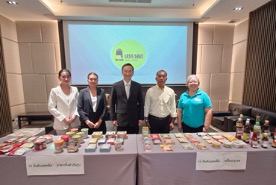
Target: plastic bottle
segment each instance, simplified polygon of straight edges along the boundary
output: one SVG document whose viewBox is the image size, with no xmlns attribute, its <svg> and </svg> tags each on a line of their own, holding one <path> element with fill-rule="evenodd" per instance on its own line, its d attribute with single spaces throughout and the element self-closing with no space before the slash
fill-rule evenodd
<svg viewBox="0 0 276 185">
<path fill-rule="evenodd" d="M 262 144 L 263 149 L 264 148 L 268 148 L 268 133 L 264 133 L 263 135 Z"/>
<path fill-rule="evenodd" d="M 243 135 L 243 129 L 244 131 L 243 126 L 243 122 L 241 117 L 237 119 L 239 120 L 236 122 L 236 138 L 241 140 Z"/>
<path fill-rule="evenodd" d="M 253 131 L 253 134 L 251 140 L 251 147 L 256 148 L 260 147 L 259 146 L 257 136 L 257 131 Z"/>
<path fill-rule="evenodd" d="M 244 126 L 243 138 L 242 138 L 244 142 L 249 143 L 250 138 L 251 134 L 250 120 L 247 120 L 245 125 Z"/>
<path fill-rule="evenodd" d="M 257 136 L 257 140 L 260 144 L 261 140 L 261 129 L 260 120 L 260 116 L 257 116 L 256 119 L 255 126 L 254 124 L 253 131 L 256 131 Z"/>
<path fill-rule="evenodd" d="M 266 119 L 264 125 L 263 124 L 262 135 L 262 140 L 264 138 L 264 134 L 267 133 L 269 139 L 270 134 L 269 125 L 269 120 Z"/>
</svg>

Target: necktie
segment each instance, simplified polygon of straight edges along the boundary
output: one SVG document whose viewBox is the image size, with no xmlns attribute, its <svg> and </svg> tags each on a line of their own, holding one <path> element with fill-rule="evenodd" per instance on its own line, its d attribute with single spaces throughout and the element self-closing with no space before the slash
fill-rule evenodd
<svg viewBox="0 0 276 185">
<path fill-rule="evenodd" d="M 128 84 L 127 82 L 125 86 L 126 91 L 127 99 L 129 98 L 130 86 L 129 82 Z"/>
</svg>

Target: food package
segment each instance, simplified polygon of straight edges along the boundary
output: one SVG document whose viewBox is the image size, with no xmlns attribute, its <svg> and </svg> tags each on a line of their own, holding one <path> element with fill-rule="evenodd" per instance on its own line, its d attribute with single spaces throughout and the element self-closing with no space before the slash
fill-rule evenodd
<svg viewBox="0 0 276 185">
<path fill-rule="evenodd" d="M 95 144 L 90 144 L 85 148 L 85 152 L 90 153 L 91 152 L 95 152 L 97 147 L 97 145 Z"/>
</svg>

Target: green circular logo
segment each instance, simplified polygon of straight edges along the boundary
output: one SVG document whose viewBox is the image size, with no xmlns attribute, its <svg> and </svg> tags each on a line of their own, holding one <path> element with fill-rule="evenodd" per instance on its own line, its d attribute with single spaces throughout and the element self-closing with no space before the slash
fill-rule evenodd
<svg viewBox="0 0 276 185">
<path fill-rule="evenodd" d="M 114 46 L 112 52 L 112 59 L 114 64 L 119 68 L 120 68 L 126 63 L 131 63 L 136 71 L 138 69 L 145 63 L 146 57 L 146 52 L 144 47 L 138 42 L 134 40 L 123 40 Z"/>
</svg>

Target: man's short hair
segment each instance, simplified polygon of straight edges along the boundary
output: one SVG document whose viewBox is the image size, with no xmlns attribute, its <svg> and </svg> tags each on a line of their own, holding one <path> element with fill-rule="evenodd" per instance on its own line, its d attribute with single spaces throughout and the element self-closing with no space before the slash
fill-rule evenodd
<svg viewBox="0 0 276 185">
<path fill-rule="evenodd" d="M 131 66 L 133 71 L 134 71 L 134 68 L 132 64 L 128 63 L 127 63 L 122 66 L 122 70 L 123 72 L 123 68 L 126 66 Z"/>
</svg>

